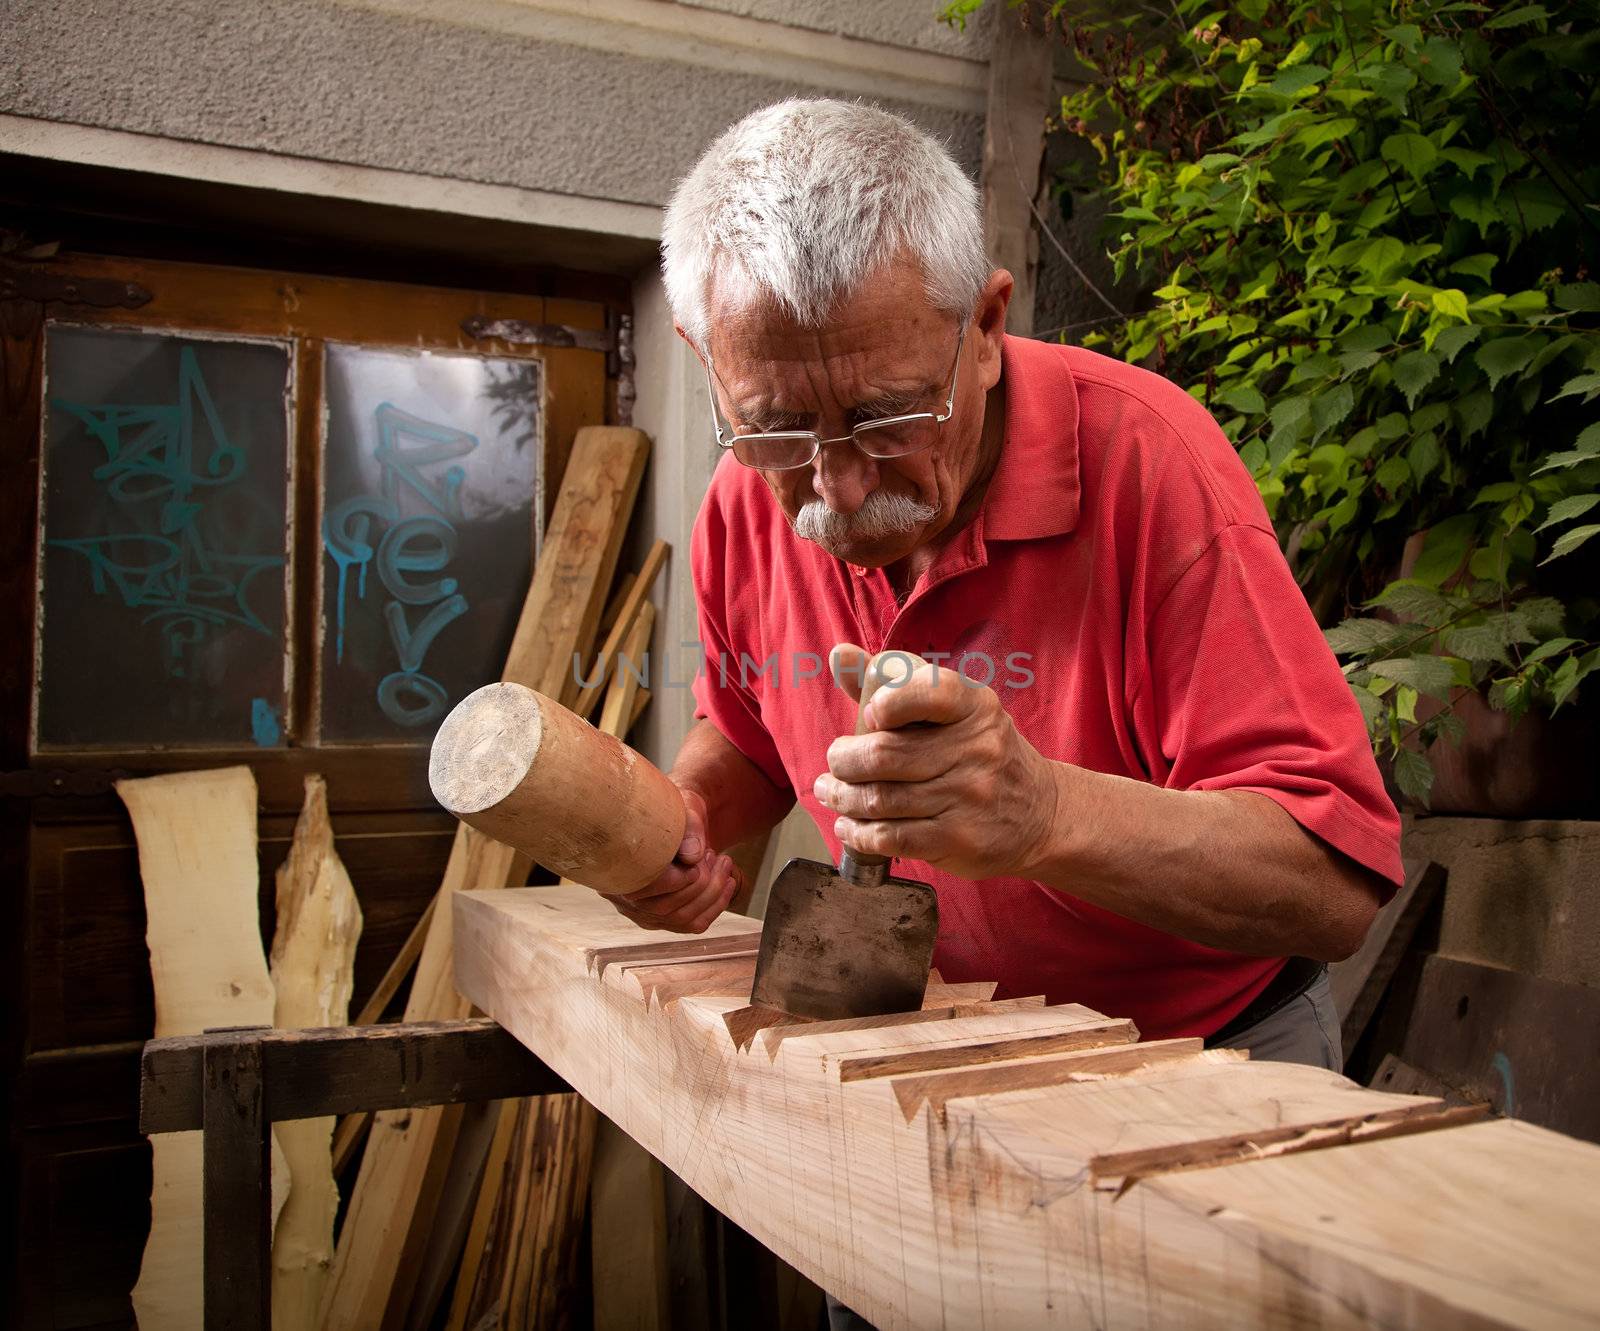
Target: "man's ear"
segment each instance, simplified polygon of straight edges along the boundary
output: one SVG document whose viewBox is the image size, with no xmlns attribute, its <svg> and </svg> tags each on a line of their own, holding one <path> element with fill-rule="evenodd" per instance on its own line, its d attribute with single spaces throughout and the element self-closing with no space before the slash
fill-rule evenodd
<svg viewBox="0 0 1600 1331">
<path fill-rule="evenodd" d="M 691 349 L 704 367 L 705 359 L 699 346 L 681 326 L 674 323 L 674 331 Z"/>
<path fill-rule="evenodd" d="M 978 363 L 982 382 L 985 388 L 993 387 L 1000 375 L 1001 351 L 1007 309 L 1015 287 L 1014 277 L 1006 269 L 994 269 L 985 285 L 974 307 L 972 336 L 978 343 Z"/>
</svg>

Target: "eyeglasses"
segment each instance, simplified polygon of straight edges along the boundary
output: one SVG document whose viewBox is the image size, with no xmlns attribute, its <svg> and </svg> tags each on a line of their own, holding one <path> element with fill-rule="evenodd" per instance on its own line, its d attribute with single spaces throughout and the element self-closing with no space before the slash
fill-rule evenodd
<svg viewBox="0 0 1600 1331">
<path fill-rule="evenodd" d="M 951 417 L 966 327 L 962 324 L 942 413 L 926 412 L 904 414 L 860 422 L 847 435 L 824 439 L 812 431 L 785 431 L 738 433 L 730 426 L 725 430 L 717 405 L 717 384 L 709 350 L 705 356 L 713 419 L 719 446 L 733 451 L 735 457 L 742 465 L 761 470 L 785 470 L 809 466 L 818 455 L 823 445 L 849 441 L 866 456 L 877 460 L 895 459 L 924 451 L 936 441 L 940 426 Z"/>
</svg>

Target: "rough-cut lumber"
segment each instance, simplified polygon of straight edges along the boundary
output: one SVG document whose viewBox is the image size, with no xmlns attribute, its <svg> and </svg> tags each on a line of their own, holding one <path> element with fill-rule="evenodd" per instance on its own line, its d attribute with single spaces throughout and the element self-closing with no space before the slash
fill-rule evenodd
<svg viewBox="0 0 1600 1331">
<path fill-rule="evenodd" d="M 642 648 L 637 654 L 630 640 L 634 619 L 648 603 L 647 598 L 671 548 L 667 542 L 658 539 L 650 550 L 638 575 L 629 575 L 621 601 L 610 624 L 602 626 L 609 632 L 594 665 L 574 702 L 573 711 L 587 720 L 610 682 L 619 651 L 629 660 L 637 671 L 643 672 Z M 649 636 L 647 632 L 644 641 L 648 647 Z"/>
<path fill-rule="evenodd" d="M 506 1167 L 486 1173 L 461 1261 L 450 1325 L 479 1325 L 489 1317 L 504 1331 L 527 1325 L 548 1325 L 562 1296 L 575 1283 L 577 1246 L 588 1179 L 586 1162 L 599 1127 L 592 1107 L 575 1095 L 556 1100 L 509 1102 L 501 1107 L 494 1149 L 501 1151 Z M 596 734 L 557 707 L 552 718 L 567 729 L 568 745 L 560 763 L 544 768 L 544 787 L 524 776 L 517 790 L 529 799 L 527 817 L 543 818 L 547 804 L 571 802 L 575 781 L 570 770 Z M 639 683 L 637 674 L 624 670 L 612 675 L 598 729 L 608 740 L 611 760 L 635 756 L 620 743 L 630 724 Z M 616 791 L 622 774 L 581 796 L 566 819 L 615 818 L 619 810 L 637 811 L 637 801 Z M 657 801 L 671 806 L 656 823 L 673 825 L 669 838 L 658 837 L 654 860 L 663 863 L 676 851 L 683 819 L 681 796 L 649 764 L 639 766 L 658 780 Z M 647 647 L 655 613 L 652 603 L 634 600 L 621 650 L 637 661 Z M 537 1300 L 522 1298 L 508 1284 L 523 1266 L 540 1271 L 543 1288 Z M 579 841 L 605 843 L 610 856 L 636 839 L 614 826 Z M 607 1317 L 605 1295 L 596 1292 L 596 1318 Z M 647 589 L 654 576 L 648 562 L 636 586 Z M 595 1242 L 604 1248 L 612 1237 L 601 1232 Z M 536 1131 L 530 1117 L 543 1119 L 543 1131 Z M 492 722 L 490 730 L 498 733 L 504 720 Z M 584 880 L 601 886 L 592 874 Z M 634 1225 L 649 1221 L 641 1214 Z"/>
<path fill-rule="evenodd" d="M 259 930 L 256 784 L 248 768 L 237 767 L 121 781 L 115 786 L 132 819 L 144 889 L 158 1037 L 198 1034 L 208 1027 L 271 1025 L 275 1000 Z M 200 1328 L 204 1314 L 201 1272 L 203 1142 L 199 1132 L 153 1137 L 152 1224 L 132 1302 L 141 1326 L 152 1329 Z M 274 1174 L 282 1178 L 282 1154 L 274 1150 Z"/>
<path fill-rule="evenodd" d="M 353 962 L 363 920 L 352 883 L 335 850 L 323 778 L 306 776 L 304 801 L 287 858 L 276 875 L 276 927 L 269 970 L 276 993 L 273 1025 L 281 1029 L 323 1028 L 345 1024 L 353 985 Z M 334 1117 L 283 1121 L 273 1131 L 287 1161 L 289 1188 L 273 1234 L 272 1313 L 276 1331 L 294 1331 L 315 1324 L 334 1248 L 334 1222 L 340 1200 L 331 1162 Z"/>
<path fill-rule="evenodd" d="M 1593 1326 L 1600 1315 L 1592 1236 L 1600 1150 L 1518 1122 L 1468 1122 L 1435 1099 L 1370 1091 L 1324 1069 L 1238 1060 L 1166 1043 L 1161 1058 L 1138 1057 L 1125 1024 L 1070 1004 L 987 1013 L 765 1028 L 742 1049 L 732 1032 L 748 1000 L 737 995 L 662 998 L 639 982 L 654 945 L 667 965 L 685 959 L 680 938 L 637 931 L 590 892 L 561 889 L 464 895 L 456 900 L 460 988 L 694 1189 L 791 1264 L 881 1328 L 979 1326 Z M 1077 1077 L 1018 1075 L 1008 1049 L 1029 1034 L 1075 1032 L 1100 1045 L 1033 1059 L 1083 1058 Z M 701 956 L 750 940 L 756 923 L 725 915 L 713 924 Z M 918 1064 L 948 1052 L 966 1061 L 930 1069 Z M 929 1078 L 944 1080 L 950 1095 L 928 1093 Z"/>
<path fill-rule="evenodd" d="M 588 644 L 598 623 L 648 453 L 648 437 L 634 430 L 594 427 L 579 431 L 502 677 L 561 699 L 576 697 L 572 654 Z M 322 1314 L 326 1331 L 365 1331 L 401 1323 L 453 1147 L 459 1113 L 443 1108 L 377 1114 L 341 1234 Z M 447 908 L 456 890 L 506 887 L 527 870 L 509 848 L 464 825 L 458 830 L 406 1008 L 406 1020 L 453 1020 L 466 1016 L 469 1006 L 456 991 L 451 974 L 453 912 Z"/>
</svg>

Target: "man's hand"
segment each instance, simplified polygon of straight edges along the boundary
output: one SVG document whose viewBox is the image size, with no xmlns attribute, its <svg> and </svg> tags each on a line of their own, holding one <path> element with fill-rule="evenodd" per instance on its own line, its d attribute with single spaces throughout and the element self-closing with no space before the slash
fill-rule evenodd
<svg viewBox="0 0 1600 1331">
<path fill-rule="evenodd" d="M 653 882 L 628 894 L 607 896 L 618 911 L 640 927 L 686 933 L 701 933 L 728 906 L 743 879 L 730 857 L 711 851 L 707 831 L 707 804 L 698 793 L 680 788 L 687 811 L 686 830 L 675 859 Z"/>
<path fill-rule="evenodd" d="M 829 772 L 817 778 L 813 791 L 824 806 L 839 814 L 834 833 L 856 850 L 919 860 L 968 879 L 1002 876 L 1032 877 L 1036 861 L 1044 854 L 1058 815 L 1058 788 L 1053 765 L 1019 734 L 991 688 L 973 683 L 950 668 L 924 664 L 902 684 L 882 686 L 871 700 L 864 718 L 868 733 L 836 739 L 827 752 Z"/>
</svg>

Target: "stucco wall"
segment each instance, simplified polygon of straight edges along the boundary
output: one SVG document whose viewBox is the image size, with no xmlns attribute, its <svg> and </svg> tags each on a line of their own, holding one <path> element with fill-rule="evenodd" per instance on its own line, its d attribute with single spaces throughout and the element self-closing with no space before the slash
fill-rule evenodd
<svg viewBox="0 0 1600 1331">
<path fill-rule="evenodd" d="M 963 57 L 986 54 L 997 10 L 990 4 L 968 21 L 965 33 L 939 20 L 938 14 L 945 6 L 941 0 L 836 0 L 677 0 L 679 4 L 758 18 L 780 24 Z"/>
<path fill-rule="evenodd" d="M 514 32 L 311 0 L 266 0 L 245 4 L 198 0 L 10 0 L 0 52 L 0 112 L 240 148 L 600 198 L 659 204 L 708 140 L 744 112 L 779 98 L 814 92 L 803 83 L 561 44 Z M 982 118 L 938 107 L 886 102 L 946 138 L 965 163 L 975 166 L 981 146 Z M 537 13 L 520 24 L 539 30 Z"/>
</svg>

